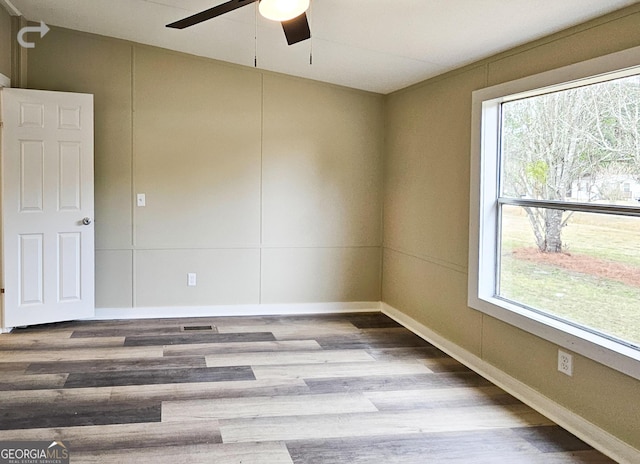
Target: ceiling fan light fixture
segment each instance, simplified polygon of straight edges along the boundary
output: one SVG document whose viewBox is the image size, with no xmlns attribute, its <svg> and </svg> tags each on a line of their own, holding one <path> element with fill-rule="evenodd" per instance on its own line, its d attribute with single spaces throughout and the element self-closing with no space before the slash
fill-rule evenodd
<svg viewBox="0 0 640 464">
<path fill-rule="evenodd" d="M 290 20 L 299 16 L 305 12 L 309 8 L 310 0 L 260 0 L 259 5 L 260 14 L 264 17 L 268 19 L 281 22 Z"/>
</svg>

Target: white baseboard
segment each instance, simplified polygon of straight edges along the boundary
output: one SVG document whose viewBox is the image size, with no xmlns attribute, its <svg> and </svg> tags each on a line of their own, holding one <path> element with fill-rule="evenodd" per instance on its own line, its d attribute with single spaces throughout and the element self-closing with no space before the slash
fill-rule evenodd
<svg viewBox="0 0 640 464">
<path fill-rule="evenodd" d="M 163 318 L 194 317 L 248 316 L 287 315 L 318 314 L 325 314 L 355 312 L 380 312 L 380 302 L 333 302 L 331 303 L 310 303 L 276 304 L 227 305 L 205 306 L 159 307 L 111 308 L 96 308 L 93 320 L 136 319 Z"/>
<path fill-rule="evenodd" d="M 446 339 L 417 321 L 385 303 L 381 303 L 382 312 L 463 364 L 570 432 L 582 440 L 616 461 L 620 463 L 631 464 L 640 462 L 640 451 L 557 403 L 466 350 Z"/>
</svg>

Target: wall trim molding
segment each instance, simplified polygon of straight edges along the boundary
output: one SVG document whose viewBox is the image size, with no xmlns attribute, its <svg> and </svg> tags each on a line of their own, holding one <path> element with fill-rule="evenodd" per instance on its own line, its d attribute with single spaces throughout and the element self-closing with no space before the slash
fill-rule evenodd
<svg viewBox="0 0 640 464">
<path fill-rule="evenodd" d="M 636 449 L 597 426 L 514 378 L 470 352 L 453 343 L 412 318 L 386 303 L 381 303 L 381 311 L 402 325 L 507 392 L 553 421 L 596 449 L 618 462 L 628 464 L 636 463 L 640 454 L 640 450 Z"/>
<path fill-rule="evenodd" d="M 10 88 L 11 86 L 11 79 L 7 76 L 1 73 L 0 74 L 0 88 Z"/>
<path fill-rule="evenodd" d="M 461 273 L 466 276 L 468 273 L 467 267 L 461 266 L 455 263 L 431 256 L 418 252 L 413 252 L 397 246 L 383 244 L 383 251 L 390 251 L 404 255 L 413 258 L 417 259 L 446 268 L 455 272 Z"/>
<path fill-rule="evenodd" d="M 0 0 L 0 6 L 4 7 L 11 16 L 22 16 L 22 14 L 13 3 L 9 0 Z"/>
<path fill-rule="evenodd" d="M 96 308 L 94 317 L 87 320 L 141 319 L 160 318 L 203 317 L 291 315 L 318 314 L 331 314 L 355 312 L 381 312 L 381 302 L 345 302 L 311 303 L 260 304 L 196 306 L 148 307 L 118 308 Z"/>
</svg>

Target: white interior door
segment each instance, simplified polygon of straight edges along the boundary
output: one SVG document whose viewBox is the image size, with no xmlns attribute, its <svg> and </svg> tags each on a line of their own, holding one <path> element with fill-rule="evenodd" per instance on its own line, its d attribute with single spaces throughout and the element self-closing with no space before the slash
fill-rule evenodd
<svg viewBox="0 0 640 464">
<path fill-rule="evenodd" d="M 94 314 L 94 255 L 93 118 L 93 95 L 18 89 L 1 89 L 2 127 L 1 175 L 2 185 L 2 271 L 4 295 L 2 327 L 6 328 L 90 317 Z"/>
</svg>

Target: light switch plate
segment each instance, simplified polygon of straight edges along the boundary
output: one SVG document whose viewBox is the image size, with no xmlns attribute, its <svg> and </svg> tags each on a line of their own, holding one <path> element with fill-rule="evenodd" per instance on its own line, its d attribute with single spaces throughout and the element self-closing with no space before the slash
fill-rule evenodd
<svg viewBox="0 0 640 464">
<path fill-rule="evenodd" d="M 146 198 L 145 194 L 141 193 L 139 194 L 137 194 L 137 205 L 138 207 L 142 207 L 146 206 Z"/>
</svg>

